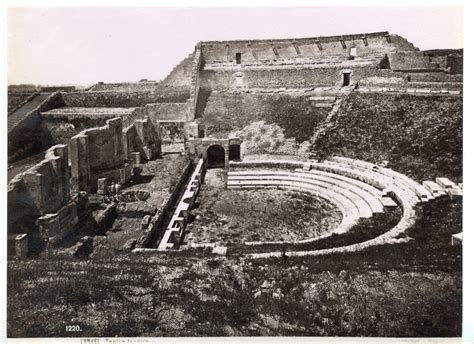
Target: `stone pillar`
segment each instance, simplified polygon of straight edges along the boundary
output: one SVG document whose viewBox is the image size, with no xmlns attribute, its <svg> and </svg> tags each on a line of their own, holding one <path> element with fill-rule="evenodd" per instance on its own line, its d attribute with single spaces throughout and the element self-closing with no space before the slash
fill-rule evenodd
<svg viewBox="0 0 474 344">
<path fill-rule="evenodd" d="M 99 178 L 97 181 L 97 193 L 100 195 L 105 195 L 107 192 L 107 179 L 105 178 Z"/>
<path fill-rule="evenodd" d="M 131 152 L 130 154 L 132 158 L 133 164 L 136 165 L 140 165 L 141 161 L 140 152 Z"/>
<path fill-rule="evenodd" d="M 68 202 L 70 198 L 70 173 L 68 151 L 68 146 L 64 144 L 55 146 L 55 154 L 60 157 L 59 161 L 60 165 L 60 170 L 57 172 L 60 174 L 60 178 L 61 182 L 60 183 L 61 187 L 62 199 L 62 205 Z"/>
<path fill-rule="evenodd" d="M 69 153 L 71 160 L 71 189 L 75 191 L 85 191 L 89 192 L 90 190 L 89 182 L 90 178 L 90 169 L 88 148 L 87 139 L 87 135 L 78 135 L 74 136 L 70 141 L 69 148 Z"/>
<path fill-rule="evenodd" d="M 187 136 L 190 138 L 198 138 L 199 136 L 199 127 L 198 123 L 194 122 L 189 122 L 191 123 L 187 123 L 187 129 L 186 127 Z"/>
<path fill-rule="evenodd" d="M 29 249 L 28 246 L 28 234 L 20 234 L 15 237 L 15 255 L 20 258 L 24 258 L 28 256 Z"/>
<path fill-rule="evenodd" d="M 28 199 L 28 198 L 32 200 L 32 204 L 35 209 L 35 213 L 39 215 L 45 215 L 44 193 L 45 193 L 43 182 L 44 182 L 44 175 L 37 173 L 26 173 L 23 177 L 23 181 L 25 184 L 25 188 L 26 190 L 24 196 L 22 191 L 20 196 Z"/>
</svg>

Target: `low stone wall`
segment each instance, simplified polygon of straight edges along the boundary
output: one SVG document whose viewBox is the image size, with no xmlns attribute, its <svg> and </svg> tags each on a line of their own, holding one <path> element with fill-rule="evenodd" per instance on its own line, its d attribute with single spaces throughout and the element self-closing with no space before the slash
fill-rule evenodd
<svg viewBox="0 0 474 344">
<path fill-rule="evenodd" d="M 190 212 L 194 205 L 196 198 L 199 193 L 200 187 L 204 177 L 204 171 L 205 167 L 204 160 L 200 159 L 197 164 L 184 192 L 178 204 L 171 220 L 168 225 L 166 230 L 158 246 L 159 251 L 163 251 L 172 248 L 178 248 L 184 237 L 185 230 L 190 216 Z"/>
<path fill-rule="evenodd" d="M 189 99 L 189 89 L 180 87 L 162 87 L 158 90 L 153 92 L 133 91 L 94 91 L 80 92 L 62 93 L 66 106 L 71 107 L 140 107 L 152 103 L 169 103 L 184 102 Z"/>
<path fill-rule="evenodd" d="M 74 225 L 78 224 L 77 208 L 75 202 L 70 202 L 55 213 L 47 214 L 39 218 L 38 219 L 39 231 L 42 236 L 51 240 L 58 240 L 62 239 L 73 231 Z"/>
<path fill-rule="evenodd" d="M 192 110 L 192 100 L 181 103 L 156 103 L 148 104 L 138 110 L 140 115 L 144 117 L 148 117 L 155 123 L 162 121 L 186 121 L 190 118 Z"/>
<path fill-rule="evenodd" d="M 159 239 L 160 241 L 163 236 L 167 228 L 163 228 L 163 224 L 166 215 L 177 201 L 182 194 L 182 189 L 184 184 L 188 177 L 193 165 L 191 159 L 182 173 L 176 186 L 173 191 L 167 199 L 159 206 L 157 211 L 153 217 L 149 221 L 147 226 L 146 233 L 139 246 L 139 247 L 144 248 L 148 248 L 154 245 Z"/>
</svg>

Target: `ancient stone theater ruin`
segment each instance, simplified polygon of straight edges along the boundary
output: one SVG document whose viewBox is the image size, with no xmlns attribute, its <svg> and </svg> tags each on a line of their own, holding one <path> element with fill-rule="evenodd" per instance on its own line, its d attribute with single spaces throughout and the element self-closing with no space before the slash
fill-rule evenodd
<svg viewBox="0 0 474 344">
<path fill-rule="evenodd" d="M 99 83 L 80 91 L 72 87 L 10 87 L 8 101 L 8 221 L 9 255 L 19 257 L 39 257 L 46 252 L 78 256 L 98 255 L 104 252 L 162 254 L 169 252 L 195 252 L 262 259 L 267 257 L 317 255 L 364 250 L 371 246 L 406 243 L 412 239 L 404 234 L 422 214 L 417 211 L 420 204 L 443 197 L 453 203 L 462 199 L 462 50 L 439 50 L 421 51 L 403 37 L 385 32 L 295 39 L 220 41 L 199 42 L 192 53 L 177 65 L 163 81 L 142 80 L 136 83 Z M 285 208 L 278 202 L 290 198 L 300 200 L 301 207 Z M 453 245 L 462 243 L 462 232 L 452 237 Z M 311 204 L 318 204 L 323 208 L 313 209 Z"/>
</svg>

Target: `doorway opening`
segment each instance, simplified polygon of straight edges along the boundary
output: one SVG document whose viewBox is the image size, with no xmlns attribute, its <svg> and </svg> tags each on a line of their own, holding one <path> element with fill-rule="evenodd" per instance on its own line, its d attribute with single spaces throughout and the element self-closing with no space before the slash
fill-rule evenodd
<svg viewBox="0 0 474 344">
<path fill-rule="evenodd" d="M 343 85 L 341 86 L 345 87 L 350 85 L 350 77 L 351 73 L 350 72 L 346 72 L 344 73 L 343 74 Z"/>
<path fill-rule="evenodd" d="M 211 145 L 207 150 L 207 158 L 208 168 L 221 168 L 225 167 L 225 151 L 223 147 L 219 145 Z"/>
<path fill-rule="evenodd" d="M 236 53 L 236 64 L 241 64 L 241 53 Z"/>
</svg>

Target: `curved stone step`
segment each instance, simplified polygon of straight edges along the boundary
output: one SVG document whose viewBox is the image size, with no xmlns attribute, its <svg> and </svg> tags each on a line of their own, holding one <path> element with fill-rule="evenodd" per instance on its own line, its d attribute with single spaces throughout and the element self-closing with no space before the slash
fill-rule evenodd
<svg viewBox="0 0 474 344">
<path fill-rule="evenodd" d="M 361 196 L 354 192 L 324 181 L 297 177 L 293 175 L 281 175 L 276 174 L 272 175 L 267 175 L 263 176 L 259 175 L 251 176 L 241 176 L 237 178 L 228 178 L 228 186 L 237 185 L 246 185 L 259 184 L 266 181 L 273 182 L 284 182 L 281 184 L 285 184 L 293 185 L 291 183 L 306 184 L 310 187 L 313 186 L 330 190 L 339 194 L 350 200 L 357 207 L 360 217 L 367 218 L 371 217 L 373 214 L 369 205 Z"/>
<path fill-rule="evenodd" d="M 360 217 L 359 212 L 355 204 L 349 199 L 328 189 L 320 188 L 309 184 L 275 180 L 271 181 L 253 181 L 253 183 L 229 185 L 229 188 L 240 189 L 280 188 L 308 192 L 327 200 L 337 206 L 343 215 L 343 219 L 338 227 L 333 233 L 344 233 L 357 223 L 357 221 Z"/>
<path fill-rule="evenodd" d="M 333 161 L 348 165 L 360 169 L 367 169 L 390 178 L 394 179 L 397 183 L 402 184 L 407 188 L 414 192 L 422 201 L 426 201 L 430 200 L 434 198 L 432 194 L 425 188 L 422 185 L 405 175 L 387 168 L 380 167 L 374 164 L 359 160 L 343 157 L 333 157 L 332 159 Z"/>
<path fill-rule="evenodd" d="M 324 187 L 331 188 L 332 184 L 338 193 L 352 193 L 352 197 L 355 198 L 361 208 L 361 217 L 371 217 L 374 212 L 377 213 L 383 212 L 383 205 L 381 202 L 381 197 L 374 196 L 363 189 L 359 187 L 336 178 L 331 178 L 331 174 L 325 175 L 319 175 L 295 172 L 297 173 L 274 171 L 249 171 L 241 173 L 228 175 L 228 181 L 231 182 L 238 180 L 247 180 L 286 179 L 299 178 L 295 181 L 303 181 L 307 179 L 311 184 L 313 181 L 317 183 L 324 183 Z"/>
<path fill-rule="evenodd" d="M 381 201 L 381 192 L 375 189 L 377 192 L 374 194 L 370 188 L 373 188 L 373 187 L 358 181 L 349 178 L 343 179 L 344 177 L 320 171 L 315 171 L 319 173 L 311 173 L 311 171 L 306 172 L 298 173 L 299 176 L 303 176 L 307 178 L 325 181 L 346 189 L 358 194 L 368 204 L 371 209 L 372 213 L 382 213 L 384 207 Z M 369 186 L 368 187 L 370 191 L 365 190 L 365 186 Z M 357 183 L 363 184 L 359 186 Z"/>
</svg>

